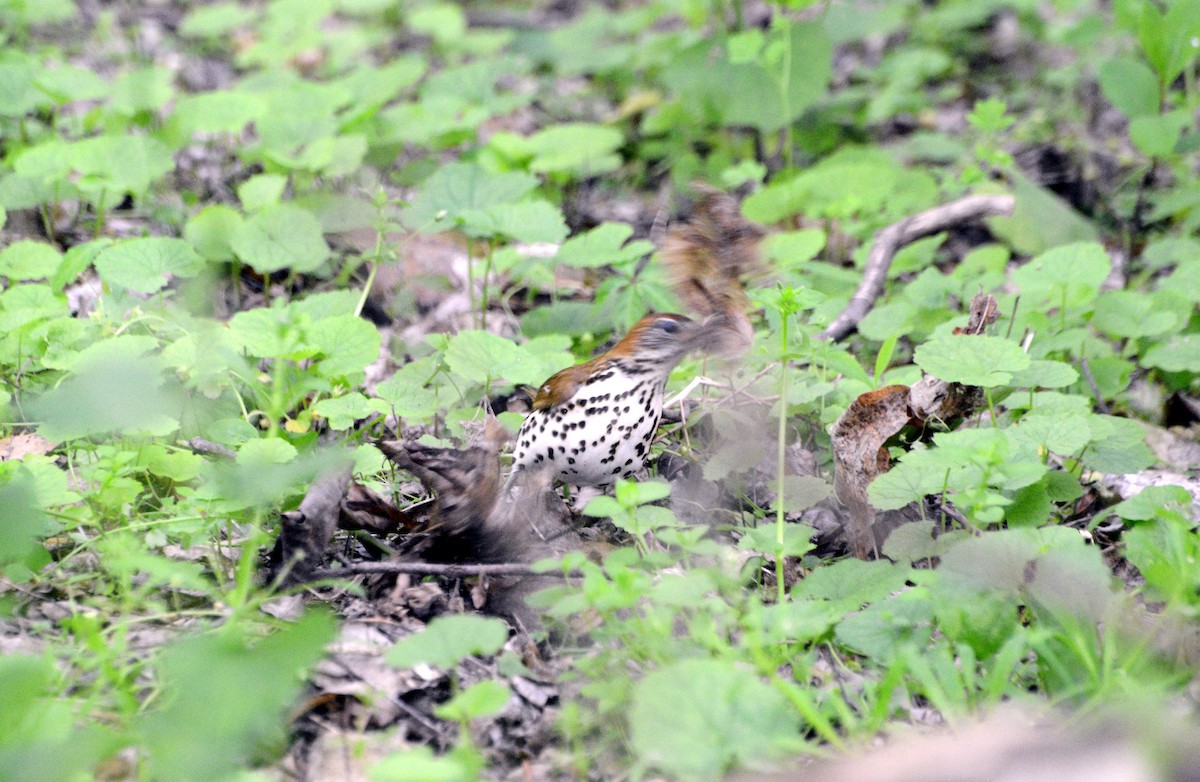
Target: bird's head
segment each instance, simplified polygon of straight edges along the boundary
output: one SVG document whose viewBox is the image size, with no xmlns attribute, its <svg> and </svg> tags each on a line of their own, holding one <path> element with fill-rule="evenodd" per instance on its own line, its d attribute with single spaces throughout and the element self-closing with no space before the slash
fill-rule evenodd
<svg viewBox="0 0 1200 782">
<path fill-rule="evenodd" d="M 705 341 L 699 323 L 681 314 L 649 314 L 637 322 L 629 331 L 605 356 L 609 358 L 626 358 L 663 364 L 668 372 L 688 353 L 703 346 Z"/>
</svg>

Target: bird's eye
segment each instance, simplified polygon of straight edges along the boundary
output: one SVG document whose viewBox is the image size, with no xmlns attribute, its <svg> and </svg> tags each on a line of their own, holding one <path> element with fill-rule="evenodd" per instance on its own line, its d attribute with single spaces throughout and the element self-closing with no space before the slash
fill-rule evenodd
<svg viewBox="0 0 1200 782">
<path fill-rule="evenodd" d="M 679 330 L 679 325 L 676 321 L 665 318 L 655 321 L 655 326 L 659 329 L 667 333 L 675 333 Z"/>
</svg>

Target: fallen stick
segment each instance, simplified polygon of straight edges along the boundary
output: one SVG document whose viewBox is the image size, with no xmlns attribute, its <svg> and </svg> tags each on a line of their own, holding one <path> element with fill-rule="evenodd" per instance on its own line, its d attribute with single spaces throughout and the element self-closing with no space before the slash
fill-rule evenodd
<svg viewBox="0 0 1200 782">
<path fill-rule="evenodd" d="M 457 578 L 480 576 L 547 576 L 580 577 L 581 574 L 572 571 L 565 575 L 553 570 L 547 571 L 539 570 L 528 564 L 512 563 L 449 564 L 422 562 L 359 562 L 340 568 L 317 570 L 311 573 L 309 577 L 313 580 L 342 579 L 357 575 L 390 574 L 429 575 Z"/>
<path fill-rule="evenodd" d="M 924 237 L 968 221 L 986 217 L 1012 214 L 1016 199 L 1011 195 L 974 195 L 932 208 L 897 222 L 877 232 L 860 284 L 844 310 L 816 337 L 839 342 L 854 331 L 882 294 L 886 283 L 887 272 L 897 252 L 904 246 Z"/>
</svg>

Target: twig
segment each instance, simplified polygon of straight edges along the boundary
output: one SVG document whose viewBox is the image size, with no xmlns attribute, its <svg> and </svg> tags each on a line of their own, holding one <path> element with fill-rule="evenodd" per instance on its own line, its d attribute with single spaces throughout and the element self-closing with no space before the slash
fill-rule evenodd
<svg viewBox="0 0 1200 782">
<path fill-rule="evenodd" d="M 523 563 L 453 564 L 446 564 L 423 562 L 360 562 L 341 568 L 316 570 L 309 575 L 312 580 L 343 579 L 356 575 L 379 574 L 397 574 L 430 575 L 457 578 L 476 576 L 557 576 L 561 574 L 556 571 L 543 572 Z M 564 576 L 570 578 L 579 577 L 583 574 L 572 571 Z"/>
<path fill-rule="evenodd" d="M 213 455 L 225 458 L 232 459 L 236 457 L 236 452 L 227 447 L 204 439 L 199 437 L 195 437 L 188 440 L 185 444 L 195 453 L 201 455 Z"/>
<path fill-rule="evenodd" d="M 877 233 L 860 284 L 845 309 L 817 337 L 838 342 L 851 333 L 866 315 L 883 292 L 888 271 L 896 253 L 905 245 L 963 222 L 984 217 L 1011 214 L 1016 203 L 1013 195 L 974 195 L 932 208 L 888 226 Z"/>
</svg>

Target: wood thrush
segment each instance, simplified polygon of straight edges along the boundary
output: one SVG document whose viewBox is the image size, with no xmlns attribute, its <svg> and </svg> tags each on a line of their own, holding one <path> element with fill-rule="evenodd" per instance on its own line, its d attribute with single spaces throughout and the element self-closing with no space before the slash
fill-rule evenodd
<svg viewBox="0 0 1200 782">
<path fill-rule="evenodd" d="M 681 300 L 700 316 L 696 320 L 677 314 L 652 314 L 641 319 L 611 350 L 596 358 L 553 375 L 538 390 L 533 400 L 533 409 L 517 435 L 512 481 L 522 470 L 545 469 L 554 477 L 568 484 L 604 486 L 637 472 L 644 464 L 662 412 L 664 386 L 671 371 L 690 351 L 703 351 L 729 357 L 744 353 L 754 337 L 747 313 L 750 303 L 740 279 L 758 271 L 757 246 L 764 229 L 743 219 L 737 202 L 726 194 L 703 187 L 692 218 L 673 227 L 668 236 L 663 257 Z"/>
<path fill-rule="evenodd" d="M 675 314 L 652 314 L 641 319 L 615 346 L 602 355 L 553 375 L 535 392 L 533 408 L 517 435 L 514 457 L 513 477 L 523 470 L 545 468 L 557 479 L 573 485 L 608 485 L 642 468 L 662 413 L 664 386 L 671 371 L 691 350 L 704 348 L 710 341 L 705 329 L 713 325 Z"/>
</svg>

